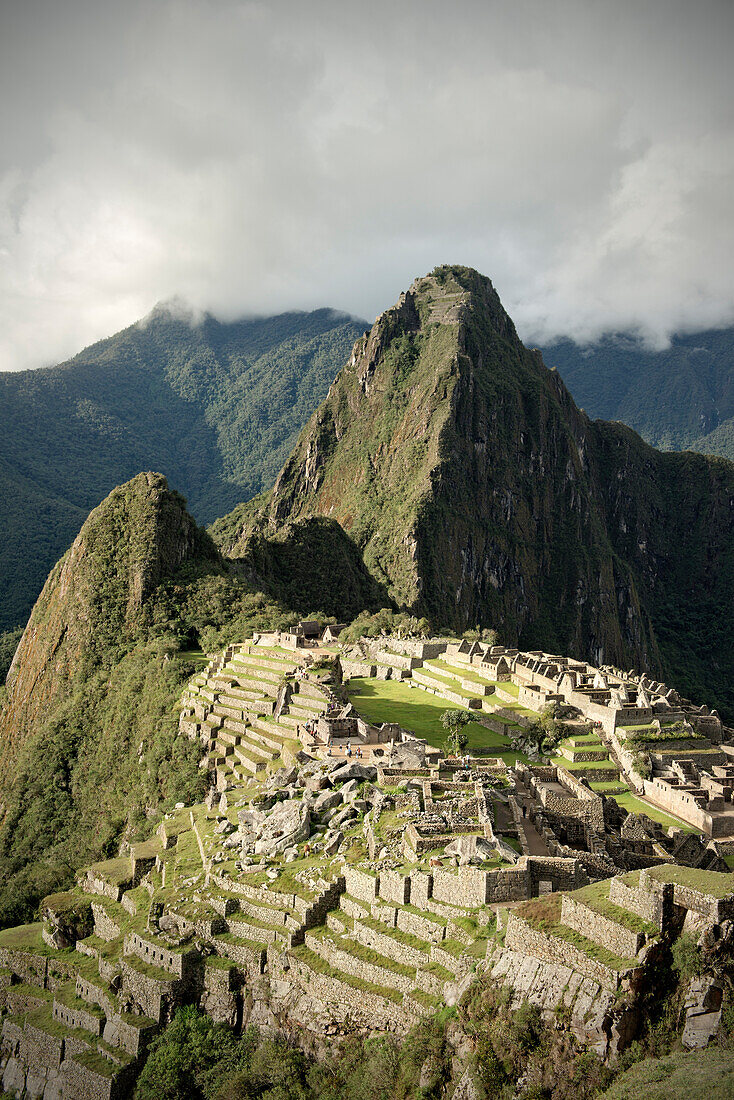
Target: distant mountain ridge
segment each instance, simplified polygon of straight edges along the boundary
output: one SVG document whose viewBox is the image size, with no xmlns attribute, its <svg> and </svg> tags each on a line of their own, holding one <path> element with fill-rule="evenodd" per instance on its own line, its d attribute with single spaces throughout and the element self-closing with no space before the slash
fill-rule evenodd
<svg viewBox="0 0 734 1100">
<path fill-rule="evenodd" d="M 669 450 L 689 449 L 703 453 L 716 454 L 734 460 L 734 327 L 673 336 L 670 347 L 659 351 L 647 349 L 638 338 L 622 335 L 609 335 L 585 347 L 565 339 L 541 349 L 546 365 L 557 368 L 578 404 L 591 416 L 607 420 L 619 420 L 635 429 L 646 441 L 659 448 Z"/>
<path fill-rule="evenodd" d="M 90 347 L 59 367 L 0 375 L 0 633 L 25 621 L 51 567 L 72 542 L 90 511 L 115 487 L 145 469 L 160 469 L 184 495 L 197 521 L 207 523 L 271 484 L 307 419 L 324 395 L 365 324 L 327 309 L 306 313 L 292 313 L 225 324 L 207 316 L 195 324 L 161 306 L 144 321 Z"/>
</svg>

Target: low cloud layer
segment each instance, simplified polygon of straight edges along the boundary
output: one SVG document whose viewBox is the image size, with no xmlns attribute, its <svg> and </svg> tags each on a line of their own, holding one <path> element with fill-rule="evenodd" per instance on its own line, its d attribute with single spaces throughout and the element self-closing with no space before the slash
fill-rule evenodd
<svg viewBox="0 0 734 1100">
<path fill-rule="evenodd" d="M 328 305 L 371 319 L 418 275 L 445 261 L 469 264 L 489 274 L 525 339 L 541 342 L 563 333 L 585 341 L 606 330 L 637 330 L 658 345 L 673 331 L 734 323 L 734 165 L 733 84 L 734 7 L 730 3 L 627 0 L 498 3 L 485 0 L 356 3 L 351 0 L 172 0 L 153 4 L 27 0 L 4 6 L 0 19 L 0 369 L 11 370 L 53 363 L 146 314 L 156 302 L 176 295 L 223 318 Z"/>
</svg>

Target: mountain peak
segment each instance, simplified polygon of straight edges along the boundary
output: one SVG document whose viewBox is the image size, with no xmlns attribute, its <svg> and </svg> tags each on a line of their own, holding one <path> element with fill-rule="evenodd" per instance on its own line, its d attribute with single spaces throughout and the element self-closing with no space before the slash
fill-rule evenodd
<svg viewBox="0 0 734 1100">
<path fill-rule="evenodd" d="M 201 323 L 208 315 L 202 310 L 194 306 L 182 296 L 174 295 L 155 304 L 148 314 L 137 322 L 137 326 L 144 329 L 154 322 L 159 321 L 171 321 L 183 323 L 193 327 Z"/>
<path fill-rule="evenodd" d="M 457 430 L 456 413 L 481 386 L 500 387 L 515 393 L 549 375 L 538 356 L 525 350 L 490 280 L 471 268 L 448 264 L 416 279 L 355 343 L 350 358 L 331 387 L 328 396 L 307 425 L 259 514 L 250 516 L 228 550 L 237 554 L 263 519 L 274 529 L 291 519 L 323 514 L 337 520 L 364 550 L 367 565 L 399 604 L 420 609 L 423 587 L 417 556 L 415 528 L 424 507 L 446 476 L 444 466 Z M 554 400 L 558 398 L 560 383 L 553 383 Z"/>
<path fill-rule="evenodd" d="M 147 599 L 162 581 L 173 576 L 184 563 L 199 560 L 213 562 L 219 557 L 211 541 L 188 514 L 183 497 L 169 489 L 164 475 L 145 471 L 114 490 L 88 516 L 72 546 L 52 570 L 37 601 L 19 645 L 7 679 L 8 700 L 0 715 L 0 755 L 6 770 L 25 731 L 52 701 L 64 696 L 71 673 L 83 666 L 93 667 L 101 658 L 129 646 L 136 636 Z"/>
<path fill-rule="evenodd" d="M 734 489 L 734 468 L 698 456 L 656 453 L 622 425 L 592 422 L 576 406 L 557 372 L 547 369 L 540 353 L 524 347 L 490 280 L 470 268 L 450 264 L 417 279 L 354 345 L 351 357 L 302 434 L 271 491 L 240 523 L 239 535 L 228 534 L 226 550 L 236 554 L 254 529 L 275 532 L 287 522 L 322 515 L 337 521 L 362 551 L 367 567 L 398 605 L 449 629 L 502 625 L 505 640 L 529 649 L 575 653 L 595 662 L 649 668 L 683 683 L 710 680 L 705 652 L 682 663 L 679 637 L 669 624 L 698 621 L 705 605 L 707 622 L 721 622 L 721 607 L 733 608 L 723 568 L 711 575 L 705 563 L 712 557 L 734 563 L 728 524 Z M 728 626 L 712 633 L 707 651 L 716 662 L 732 648 Z M 717 521 L 701 525 L 704 513 Z"/>
</svg>

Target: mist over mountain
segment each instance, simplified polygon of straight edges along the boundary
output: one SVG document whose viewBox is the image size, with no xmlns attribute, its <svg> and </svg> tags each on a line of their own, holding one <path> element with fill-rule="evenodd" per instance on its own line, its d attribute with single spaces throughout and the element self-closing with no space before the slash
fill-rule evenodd
<svg viewBox="0 0 734 1100">
<path fill-rule="evenodd" d="M 558 369 L 577 402 L 590 416 L 627 423 L 654 446 L 668 450 L 689 449 L 734 459 L 734 328 L 722 328 L 674 336 L 668 348 L 653 351 L 632 335 L 618 334 L 583 346 L 566 339 L 542 348 L 545 364 Z"/>
</svg>

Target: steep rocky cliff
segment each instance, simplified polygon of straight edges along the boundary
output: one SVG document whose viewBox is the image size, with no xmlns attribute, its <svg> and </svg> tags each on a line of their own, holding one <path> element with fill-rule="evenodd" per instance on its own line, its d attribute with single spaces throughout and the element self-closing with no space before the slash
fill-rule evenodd
<svg viewBox="0 0 734 1100">
<path fill-rule="evenodd" d="M 304 431 L 270 494 L 254 508 L 218 525 L 216 536 L 227 553 L 240 554 L 256 528 L 276 531 L 284 522 L 317 514 L 335 518 L 362 549 L 367 566 L 398 603 L 453 629 L 487 623 L 499 627 L 505 640 L 667 674 L 686 690 L 733 710 L 731 613 L 734 608 L 734 465 L 694 454 L 659 454 L 623 425 L 593 422 L 577 408 L 557 373 L 546 368 L 540 354 L 523 347 L 489 280 L 468 268 L 444 267 L 415 282 L 355 345 L 351 357 Z"/>
</svg>

